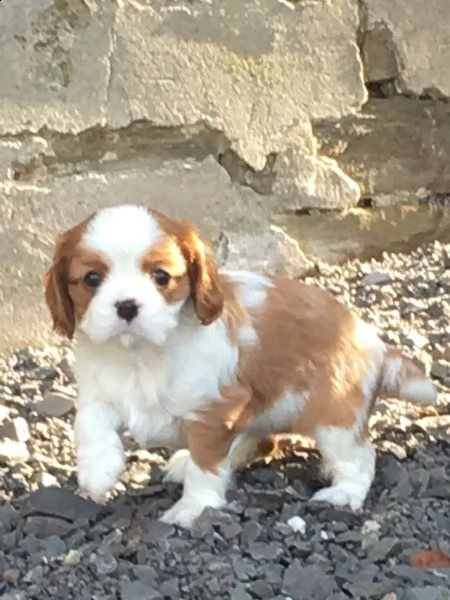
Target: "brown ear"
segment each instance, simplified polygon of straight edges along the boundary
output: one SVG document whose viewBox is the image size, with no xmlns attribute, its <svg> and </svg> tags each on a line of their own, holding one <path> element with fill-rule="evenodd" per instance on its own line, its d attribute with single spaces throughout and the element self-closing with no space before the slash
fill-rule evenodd
<svg viewBox="0 0 450 600">
<path fill-rule="evenodd" d="M 46 302 L 53 320 L 53 327 L 56 332 L 72 339 L 75 328 L 75 318 L 73 306 L 71 299 L 68 293 L 68 282 L 67 259 L 63 253 L 64 244 L 63 237 L 57 241 L 53 264 L 45 274 L 43 280 Z"/>
<path fill-rule="evenodd" d="M 182 250 L 188 265 L 188 272 L 190 284 L 191 295 L 193 302 L 195 311 L 202 324 L 207 325 L 211 323 L 221 315 L 224 304 L 224 294 L 217 266 L 212 255 L 212 251 L 199 237 L 196 231 L 189 227 L 181 242 Z"/>
</svg>

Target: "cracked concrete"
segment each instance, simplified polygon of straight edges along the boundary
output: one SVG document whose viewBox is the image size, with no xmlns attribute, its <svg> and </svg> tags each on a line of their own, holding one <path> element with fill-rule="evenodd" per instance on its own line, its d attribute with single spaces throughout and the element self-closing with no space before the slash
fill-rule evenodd
<svg viewBox="0 0 450 600">
<path fill-rule="evenodd" d="M 450 97 L 450 73 L 448 68 L 450 51 L 450 4 L 444 0 L 430 0 L 425 4 L 420 0 L 410 0 L 406 2 L 393 2 L 389 0 L 363 0 L 366 12 L 366 31 L 375 31 L 381 24 L 389 33 L 397 58 L 399 71 L 398 78 L 399 89 L 404 93 L 419 95 L 431 95 L 438 98 Z"/>
<path fill-rule="evenodd" d="M 229 264 L 246 264 L 259 270 L 301 276 L 317 259 L 343 260 L 352 255 L 378 251 L 374 239 L 381 234 L 382 213 L 360 210 L 359 206 L 411 205 L 406 219 L 404 209 L 393 208 L 387 217 L 394 230 L 384 236 L 387 245 L 398 247 L 395 227 L 411 245 L 423 236 L 445 238 L 448 232 L 445 212 L 438 224 L 417 210 L 418 200 L 449 192 L 450 124 L 449 116 L 450 6 L 447 0 L 430 0 L 424 12 L 420 0 L 411 0 L 406 7 L 386 0 L 257 0 L 253 2 L 208 0 L 169 2 L 160 0 L 10 0 L 0 3 L 0 43 L 6 57 L 0 66 L 0 347 L 14 347 L 48 337 L 47 316 L 40 297 L 40 279 L 48 261 L 54 235 L 102 205 L 138 201 L 196 220 L 209 238 L 227 241 Z"/>
</svg>

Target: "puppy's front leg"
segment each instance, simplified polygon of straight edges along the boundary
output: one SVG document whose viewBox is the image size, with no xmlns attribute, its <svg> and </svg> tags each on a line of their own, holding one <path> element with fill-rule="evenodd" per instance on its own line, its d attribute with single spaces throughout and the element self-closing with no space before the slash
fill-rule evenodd
<svg viewBox="0 0 450 600">
<path fill-rule="evenodd" d="M 123 446 L 118 431 L 121 424 L 120 416 L 114 407 L 104 402 L 80 395 L 75 422 L 75 440 L 77 457 L 78 483 L 81 491 L 97 502 L 103 502 L 106 498 L 108 492 L 113 488 L 125 466 L 126 462 Z"/>
<path fill-rule="evenodd" d="M 220 422 L 215 423 L 199 421 L 191 421 L 186 424 L 188 447 L 188 451 L 179 451 L 174 456 L 168 472 L 168 479 L 182 481 L 183 485 L 183 491 L 181 499 L 161 517 L 162 521 L 184 527 L 189 527 L 202 513 L 207 507 L 220 508 L 226 504 L 226 491 L 232 472 L 231 462 L 229 458 L 229 450 L 234 437 L 233 432 Z M 177 473 L 176 477 L 169 476 L 172 472 Z"/>
</svg>

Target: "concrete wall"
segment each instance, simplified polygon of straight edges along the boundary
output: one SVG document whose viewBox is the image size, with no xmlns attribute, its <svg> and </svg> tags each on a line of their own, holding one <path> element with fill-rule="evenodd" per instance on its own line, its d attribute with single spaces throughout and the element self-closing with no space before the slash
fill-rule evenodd
<svg viewBox="0 0 450 600">
<path fill-rule="evenodd" d="M 196 219 L 230 264 L 248 264 L 262 270 L 301 274 L 314 257 L 341 258 L 365 242 L 346 234 L 327 249 L 327 233 L 336 228 L 327 211 L 326 222 L 314 220 L 299 230 L 293 216 L 320 209 L 342 211 L 358 221 L 358 203 L 387 205 L 450 192 L 450 0 L 371 0 L 5 0 L 0 3 L 0 269 L 0 348 L 15 347 L 46 338 L 48 317 L 40 296 L 40 278 L 47 265 L 54 235 L 101 205 L 135 201 Z M 430 236 L 448 233 L 441 214 L 422 215 L 417 207 L 418 219 L 425 218 Z"/>
</svg>

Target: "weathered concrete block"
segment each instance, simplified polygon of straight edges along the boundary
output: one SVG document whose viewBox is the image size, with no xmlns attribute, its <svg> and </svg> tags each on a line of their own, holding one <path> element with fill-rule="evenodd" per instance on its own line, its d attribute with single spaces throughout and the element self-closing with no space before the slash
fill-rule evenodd
<svg viewBox="0 0 450 600">
<path fill-rule="evenodd" d="M 224 132 L 234 150 L 253 168 L 262 169 L 268 154 L 282 151 L 298 143 L 299 127 L 310 119 L 335 118 L 357 111 L 366 99 L 361 63 L 356 42 L 358 19 L 357 2 L 353 0 L 334 0 L 332 11 L 327 2 L 306 3 L 296 7 L 294 3 L 269 0 L 256 0 L 250 3 L 239 0 L 227 0 L 227 2 L 177 3 L 123 3 L 116 15 L 108 120 L 111 126 L 120 127 L 138 119 L 147 119 L 156 125 L 175 126 L 203 121 L 211 128 Z"/>
<path fill-rule="evenodd" d="M 111 126 L 122 127 L 137 119 L 146 119 L 157 125 L 172 127 L 200 122 L 223 133 L 233 151 L 255 170 L 263 169 L 268 156 L 275 153 L 279 156 L 275 169 L 279 173 L 274 191 L 281 201 L 298 208 L 307 204 L 340 207 L 356 203 L 359 197 L 358 187 L 333 165 L 318 159 L 309 119 L 337 118 L 357 111 L 366 99 L 360 59 L 356 43 L 357 5 L 353 0 L 335 0 L 332 12 L 324 2 L 312 3 L 296 8 L 288 3 L 260 0 L 252 3 L 230 0 L 226 3 L 180 4 L 176 6 L 124 4 L 117 12 L 108 119 Z"/>
<path fill-rule="evenodd" d="M 430 0 L 425 3 L 421 0 L 394 1 L 390 0 L 363 0 L 366 30 L 370 31 L 381 27 L 389 30 L 395 49 L 400 89 L 417 94 L 432 93 L 436 95 L 450 96 L 450 72 L 448 66 L 450 62 L 450 4 L 448 0 Z M 378 58 L 386 64 L 386 56 L 383 47 Z M 392 76 L 393 69 L 392 65 L 382 70 Z M 376 72 L 375 68 L 376 56 L 372 55 L 372 69 Z"/>
<path fill-rule="evenodd" d="M 11 0 L 0 3 L 0 45 L 3 57 L 0 63 L 0 135 L 17 134 L 25 131 L 36 132 L 44 127 L 65 132 L 77 132 L 105 122 L 110 68 L 109 58 L 111 51 L 114 4 L 106 0 L 69 0 Z"/>
<path fill-rule="evenodd" d="M 402 97 L 394 97 L 387 100 L 374 99 L 369 101 L 359 115 L 341 121 L 331 125 L 327 124 L 316 128 L 316 133 L 321 143 L 321 151 L 337 160 L 342 169 L 354 180 L 359 182 L 362 196 L 376 198 L 387 195 L 405 200 L 405 193 L 411 197 L 425 196 L 429 193 L 445 193 L 450 189 L 450 126 L 448 104 L 428 100 L 419 101 Z"/>
</svg>

